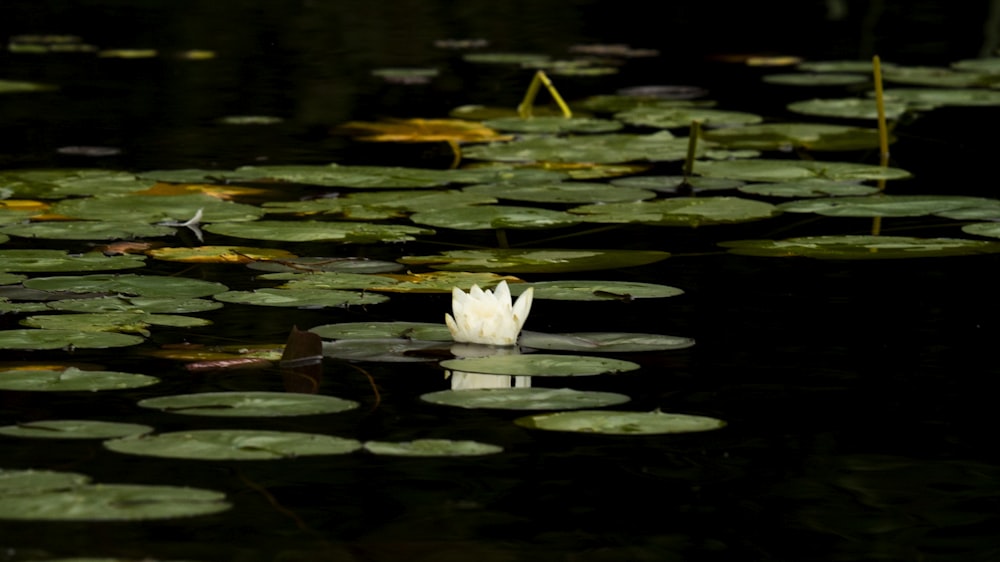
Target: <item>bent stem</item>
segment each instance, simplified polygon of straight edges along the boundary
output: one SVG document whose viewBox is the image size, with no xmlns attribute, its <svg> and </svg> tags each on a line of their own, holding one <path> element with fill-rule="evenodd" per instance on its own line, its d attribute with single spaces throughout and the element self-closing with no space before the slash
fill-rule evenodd
<svg viewBox="0 0 1000 562">
<path fill-rule="evenodd" d="M 538 70 L 535 74 L 527 90 L 524 98 L 517 108 L 518 114 L 523 120 L 532 117 L 532 110 L 534 102 L 541 85 L 544 85 L 554 100 L 561 110 L 565 118 L 572 118 L 572 113 L 569 107 L 558 92 L 548 77 L 542 70 Z"/>
</svg>

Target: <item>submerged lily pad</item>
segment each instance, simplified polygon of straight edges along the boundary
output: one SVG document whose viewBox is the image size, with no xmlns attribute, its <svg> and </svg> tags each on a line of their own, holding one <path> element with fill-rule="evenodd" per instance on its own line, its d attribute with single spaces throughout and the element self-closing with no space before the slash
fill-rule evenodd
<svg viewBox="0 0 1000 562">
<path fill-rule="evenodd" d="M 416 223 L 439 227 L 464 230 L 495 229 L 499 228 L 522 229 L 533 229 L 571 226 L 580 223 L 580 218 L 564 212 L 530 207 L 493 205 L 491 206 L 475 206 L 420 212 L 411 215 L 410 220 Z"/>
<path fill-rule="evenodd" d="M 631 400 L 627 395 L 607 392 L 581 391 L 565 388 L 553 389 L 547 388 L 528 387 L 522 388 L 472 389 L 438 391 L 422 395 L 420 399 L 434 404 L 476 409 L 535 410 L 563 410 L 601 407 L 621 404 Z"/>
<path fill-rule="evenodd" d="M 662 298 L 680 295 L 685 292 L 681 289 L 665 285 L 636 282 L 608 281 L 573 280 L 557 281 L 509 284 L 512 296 L 518 296 L 530 287 L 534 287 L 534 299 L 541 299 L 584 301 L 606 301 L 611 300 L 628 301 L 639 298 Z"/>
<path fill-rule="evenodd" d="M 421 439 L 407 442 L 392 442 L 370 441 L 364 443 L 364 449 L 371 453 L 378 455 L 418 457 L 440 457 L 477 456 L 500 453 L 504 450 L 500 446 L 472 441 L 460 441 L 444 439 Z"/>
<path fill-rule="evenodd" d="M 52 439 L 108 439 L 150 433 L 155 429 L 149 426 L 138 424 L 92 420 L 40 420 L 31 422 L 19 423 L 15 425 L 0 427 L 0 435 L 14 437 Z"/>
<path fill-rule="evenodd" d="M 0 271 L 26 272 L 67 272 L 119 270 L 143 267 L 145 256 L 131 255 L 107 256 L 100 252 L 90 252 L 83 254 L 71 254 L 67 251 L 47 249 L 7 249 L 0 251 Z"/>
<path fill-rule="evenodd" d="M 447 327 L 443 324 L 411 322 L 352 322 L 317 326 L 308 330 L 323 338 L 332 339 L 369 339 L 402 338 L 425 341 L 448 342 L 452 341 L 452 337 Z"/>
<path fill-rule="evenodd" d="M 703 131 L 703 137 L 707 140 L 731 149 L 777 150 L 790 147 L 821 151 L 876 149 L 879 145 L 879 138 L 877 129 L 815 123 L 780 123 L 778 124 L 762 124 L 709 130 Z"/>
<path fill-rule="evenodd" d="M 106 441 L 103 446 L 115 452 L 142 456 L 171 458 L 212 460 L 263 460 L 284 459 L 308 456 L 347 454 L 360 449 L 362 444 L 355 440 L 319 434 L 257 430 L 234 430 L 195 430 L 124 438 Z"/>
<path fill-rule="evenodd" d="M 281 392 L 215 392 L 155 397 L 139 401 L 137 405 L 147 408 L 157 409 L 172 413 L 224 417 L 274 417 L 328 414 L 351 410 L 360 406 L 357 402 L 326 395 L 304 394 Z"/>
<path fill-rule="evenodd" d="M 732 253 L 755 256 L 782 257 L 799 256 L 822 259 L 858 259 L 863 260 L 970 255 L 1000 252 L 1000 243 L 952 238 L 922 238 L 887 236 L 848 235 L 844 236 L 820 236 L 793 238 L 782 240 L 745 240 L 724 242 L 719 245 L 728 249 Z"/>
<path fill-rule="evenodd" d="M 280 289 L 264 288 L 251 291 L 229 291 L 213 295 L 215 299 L 225 302 L 230 303 L 277 307 L 335 307 L 351 305 L 371 305 L 381 303 L 389 300 L 386 296 L 368 293 L 321 289 Z"/>
<path fill-rule="evenodd" d="M 598 357 L 565 355 L 530 354 L 526 355 L 495 355 L 487 357 L 475 357 L 452 359 L 443 361 L 439 364 L 446 369 L 471 373 L 518 376 L 586 376 L 635 370 L 641 366 L 632 362 Z"/>
<path fill-rule="evenodd" d="M 47 370 L 9 369 L 0 371 L 0 389 L 5 390 L 30 391 L 88 391 L 111 390 L 137 388 L 151 385 L 160 382 L 157 378 L 145 375 L 111 371 L 89 371 L 71 367 L 63 370 Z M 1 337 L 4 332 L 0 332 Z"/>
<path fill-rule="evenodd" d="M 212 514 L 228 510 L 232 505 L 225 501 L 225 494 L 211 490 L 184 487 L 125 484 L 91 484 L 66 489 L 26 494 L 0 496 L 0 519 L 40 521 L 119 521 L 164 519 Z"/>
<path fill-rule="evenodd" d="M 709 161 L 699 162 L 696 168 L 696 173 L 703 176 L 735 179 L 758 182 L 775 182 L 798 181 L 817 178 L 831 180 L 888 180 L 908 178 L 912 175 L 903 169 L 845 162 L 830 162 L 807 160 L 768 159 Z"/>
<path fill-rule="evenodd" d="M 130 346 L 142 343 L 144 339 L 140 336 L 110 332 L 101 332 L 68 330 L 16 329 L 0 331 L 0 349 L 44 350 L 63 349 L 71 350 L 75 348 L 86 349 L 95 349 Z"/>
<path fill-rule="evenodd" d="M 734 197 L 684 197 L 627 203 L 613 203 L 590 205 L 573 208 L 569 212 L 585 215 L 586 222 L 607 223 L 637 223 L 664 226 L 695 226 L 753 221 L 768 218 L 778 213 L 778 208 L 771 204 L 753 200 Z"/>
<path fill-rule="evenodd" d="M 437 256 L 409 256 L 399 259 L 402 264 L 424 264 L 435 269 L 454 271 L 502 271 L 514 273 L 559 273 L 621 268 L 648 264 L 666 259 L 670 254 L 666 252 L 633 250 L 577 250 L 573 249 L 551 250 L 539 249 L 531 250 L 496 249 L 492 250 L 459 250 L 449 251 Z"/>
<path fill-rule="evenodd" d="M 194 298 L 207 296 L 226 291 L 227 287 L 219 283 L 190 278 L 129 274 L 95 274 L 83 276 L 74 276 L 46 277 L 29 279 L 24 282 L 25 287 L 44 291 L 78 293 L 100 293 L 133 295 L 154 298 L 160 297 L 183 298 Z"/>
<path fill-rule="evenodd" d="M 699 432 L 720 429 L 726 425 L 724 421 L 711 417 L 661 412 L 657 411 L 647 413 L 639 412 L 594 410 L 590 411 L 560 412 L 523 417 L 515 420 L 515 424 L 532 429 L 587 433 L 595 433 L 619 435 L 643 435 Z"/>
<path fill-rule="evenodd" d="M 695 340 L 689 338 L 655 334 L 604 332 L 589 332 L 558 334 L 522 331 L 518 344 L 523 348 L 528 348 L 549 350 L 605 352 L 611 353 L 628 352 L 662 351 L 688 348 L 695 345 Z"/>
<path fill-rule="evenodd" d="M 264 220 L 248 223 L 224 223 L 207 225 L 204 229 L 211 233 L 241 238 L 293 242 L 323 242 L 332 241 L 348 243 L 399 242 L 415 240 L 416 235 L 432 235 L 435 231 L 413 226 L 365 223 L 360 222 L 304 221 L 271 221 Z"/>
</svg>

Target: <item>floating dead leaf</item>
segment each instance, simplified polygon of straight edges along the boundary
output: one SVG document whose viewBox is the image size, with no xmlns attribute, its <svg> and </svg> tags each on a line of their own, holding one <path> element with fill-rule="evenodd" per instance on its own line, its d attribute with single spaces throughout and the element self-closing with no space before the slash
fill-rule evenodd
<svg viewBox="0 0 1000 562">
<path fill-rule="evenodd" d="M 143 191 L 135 193 L 139 195 L 149 195 L 166 196 L 185 195 L 195 193 L 200 193 L 224 200 L 231 200 L 235 197 L 244 196 L 260 196 L 274 193 L 274 191 L 260 188 L 256 188 L 226 185 L 171 183 L 160 182 Z"/>
<path fill-rule="evenodd" d="M 346 123 L 336 128 L 335 132 L 347 134 L 363 141 L 384 142 L 458 142 L 471 143 L 512 140 L 512 136 L 503 134 L 475 122 L 457 119 L 415 119 L 399 119 L 380 122 L 370 122 L 354 121 Z"/>
<path fill-rule="evenodd" d="M 157 248 L 145 253 L 157 260 L 190 263 L 238 263 L 243 264 L 263 260 L 276 260 L 296 258 L 296 255 L 284 250 L 271 248 L 259 248 L 235 246 L 203 246 L 194 248 L 180 247 Z"/>
</svg>

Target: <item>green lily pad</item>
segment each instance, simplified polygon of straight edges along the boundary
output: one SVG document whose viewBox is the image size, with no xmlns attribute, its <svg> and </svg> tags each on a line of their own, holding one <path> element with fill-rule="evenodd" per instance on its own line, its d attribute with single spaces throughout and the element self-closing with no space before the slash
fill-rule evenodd
<svg viewBox="0 0 1000 562">
<path fill-rule="evenodd" d="M 57 90 L 56 86 L 49 84 L 26 81 L 8 80 L 0 80 L 0 94 L 48 91 Z"/>
<path fill-rule="evenodd" d="M 666 259 L 670 254 L 666 252 L 656 251 L 624 250 L 535 249 L 531 250 L 505 249 L 494 249 L 492 250 L 460 250 L 448 251 L 436 256 L 408 256 L 400 259 L 400 263 L 427 265 L 432 268 L 441 270 L 478 272 L 487 271 L 501 271 L 515 273 L 557 273 L 613 269 L 649 264 Z"/>
<path fill-rule="evenodd" d="M 141 337 L 133 335 L 109 332 L 103 332 L 64 330 L 17 329 L 0 331 L 0 349 L 42 350 L 65 349 L 70 350 L 75 348 L 86 349 L 95 349 L 130 346 L 140 344 L 145 340 Z"/>
<path fill-rule="evenodd" d="M 474 357 L 445 360 L 439 364 L 446 369 L 471 373 L 518 376 L 546 376 L 550 377 L 569 376 L 588 376 L 609 373 L 617 373 L 639 369 L 639 365 L 633 362 L 599 357 L 564 355 L 529 354 L 525 355 L 495 355 L 487 357 Z"/>
<path fill-rule="evenodd" d="M 433 230 L 404 225 L 395 225 L 352 222 L 312 221 L 268 221 L 264 220 L 250 223 L 224 223 L 207 225 L 204 229 L 212 233 L 240 238 L 292 242 L 325 242 L 332 241 L 348 243 L 400 242 L 414 240 L 417 235 L 434 235 Z"/>
<path fill-rule="evenodd" d="M 128 389 L 148 386 L 160 382 L 157 378 L 145 375 L 111 371 L 86 371 L 73 367 L 62 370 L 29 370 L 9 369 L 0 371 L 0 389 L 4 390 L 61 392 L 66 391 L 90 391 Z"/>
<path fill-rule="evenodd" d="M 821 151 L 876 149 L 879 145 L 878 131 L 874 128 L 865 128 L 816 123 L 780 123 L 778 124 L 762 124 L 728 128 L 705 130 L 703 134 L 704 139 L 730 149 L 776 150 L 792 148 Z"/>
<path fill-rule="evenodd" d="M 152 432 L 154 428 L 146 425 L 127 423 L 92 420 L 41 420 L 0 427 L 0 434 L 12 437 L 51 439 L 108 439 L 148 433 Z"/>
<path fill-rule="evenodd" d="M 260 279 L 275 280 L 288 280 L 280 289 L 347 289 L 396 293 L 451 293 L 455 286 L 468 291 L 474 284 L 484 289 L 489 288 L 504 280 L 517 281 L 517 278 L 509 278 L 490 273 L 450 272 L 439 272 L 419 274 L 385 275 L 372 275 L 332 272 L 323 272 L 310 274 L 282 273 L 261 275 Z"/>
<path fill-rule="evenodd" d="M 40 521 L 122 521 L 164 519 L 212 514 L 228 510 L 232 505 L 225 501 L 225 494 L 211 490 L 183 487 L 124 484 L 92 484 L 67 489 L 20 495 L 0 496 L 0 519 Z"/>
<path fill-rule="evenodd" d="M 978 72 L 992 74 L 1000 74 L 1000 58 L 996 57 L 983 57 L 985 58 L 965 59 L 953 62 L 950 66 L 955 69 L 966 71 Z"/>
<path fill-rule="evenodd" d="M 497 143 L 469 147 L 463 150 L 463 155 L 468 158 L 507 162 L 573 162 L 598 164 L 619 163 L 638 160 L 661 161 L 682 161 L 687 157 L 688 139 L 675 137 L 665 130 L 651 135 L 617 134 L 585 135 L 570 137 L 534 137 L 503 143 Z"/>
<path fill-rule="evenodd" d="M 349 323 L 330 324 L 313 327 L 309 331 L 327 339 L 369 339 L 402 338 L 413 340 L 444 342 L 452 342 L 452 337 L 447 327 L 443 324 L 412 322 L 353 322 Z"/>
<path fill-rule="evenodd" d="M 574 108 L 578 107 L 600 113 L 616 113 L 643 106 L 682 108 L 701 107 L 712 107 L 717 103 L 710 100 L 697 100 L 684 99 L 668 100 L 654 96 L 646 96 L 615 94 L 613 95 L 597 95 L 586 98 L 574 104 Z"/>
<path fill-rule="evenodd" d="M 524 63 L 534 63 L 547 61 L 551 58 L 546 54 L 528 53 L 519 53 L 495 52 L 493 53 L 466 53 L 462 58 L 467 62 L 476 63 L 499 64 L 511 64 L 520 65 Z"/>
<path fill-rule="evenodd" d="M 6 234 L 23 237 L 46 239 L 79 240 L 109 240 L 167 236 L 175 233 L 175 229 L 169 226 L 155 225 L 144 223 L 92 221 L 54 221 L 17 224 L 0 227 L 0 231 Z"/>
<path fill-rule="evenodd" d="M 378 220 L 402 217 L 409 213 L 430 210 L 439 210 L 449 208 L 496 203 L 497 199 L 489 195 L 453 190 L 411 191 L 373 191 L 358 193 L 352 193 L 342 197 L 317 199 L 305 201 L 284 201 L 265 203 L 264 208 L 269 213 L 326 214 L 333 214 L 356 220 Z"/>
<path fill-rule="evenodd" d="M 587 222 L 606 223 L 637 223 L 664 226 L 698 226 L 716 224 L 744 222 L 764 219 L 778 214 L 778 208 L 768 203 L 734 197 L 683 197 L 630 203 L 613 203 L 582 206 L 570 209 L 569 212 L 584 215 Z"/>
<path fill-rule="evenodd" d="M 867 60 L 837 60 L 815 61 L 806 61 L 799 64 L 797 68 L 804 71 L 822 73 L 850 73 L 871 74 L 873 71 L 873 62 L 869 59 Z M 882 61 L 880 65 L 883 70 L 896 65 L 891 63 Z"/>
<path fill-rule="evenodd" d="M 621 404 L 631 400 L 627 395 L 607 392 L 580 391 L 567 388 L 553 389 L 547 388 L 528 387 L 522 388 L 472 389 L 438 391 L 422 395 L 420 399 L 435 404 L 474 409 L 535 410 L 564 410 L 601 407 Z"/>
<path fill-rule="evenodd" d="M 692 194 L 707 191 L 728 190 L 735 189 L 743 185 L 742 181 L 723 178 L 674 176 L 638 176 L 612 180 L 611 184 L 616 186 L 637 188 L 667 193 L 679 193 L 688 188 Z"/>
<path fill-rule="evenodd" d="M 100 252 L 90 252 L 83 254 L 72 254 L 63 250 L 41 249 L 7 249 L 0 251 L 0 271 L 29 272 L 62 272 L 101 271 L 131 269 L 143 267 L 145 256 L 131 254 L 115 256 L 107 256 Z"/>
<path fill-rule="evenodd" d="M 763 81 L 771 84 L 801 86 L 848 86 L 862 84 L 869 82 L 871 77 L 861 74 L 840 73 L 828 72 L 814 72 L 810 73 L 787 73 L 766 75 L 762 77 Z M 872 64 L 868 63 L 869 69 Z"/>
<path fill-rule="evenodd" d="M 520 118 L 516 107 L 510 106 L 489 106 L 470 104 L 453 108 L 449 113 L 449 117 L 481 122 L 493 119 L 510 118 Z M 533 107 L 532 114 L 536 117 L 564 117 L 561 109 L 553 105 Z M 581 115 L 574 106 L 573 117 L 586 117 L 590 115 Z"/>
<path fill-rule="evenodd" d="M 790 103 L 786 108 L 790 111 L 807 115 L 855 119 L 878 119 L 878 113 L 875 100 L 860 98 L 842 98 L 840 99 L 814 99 Z M 908 104 L 900 100 L 889 100 L 883 103 L 886 119 L 897 119 L 909 109 Z"/>
<path fill-rule="evenodd" d="M 200 318 L 179 315 L 159 314 L 154 314 L 138 310 L 131 311 L 64 314 L 31 316 L 22 320 L 19 324 L 29 327 L 53 330 L 66 330 L 108 332 L 135 332 L 149 336 L 147 328 L 152 325 L 179 327 L 194 327 L 210 325 L 211 321 Z"/>
<path fill-rule="evenodd" d="M 79 473 L 31 469 L 25 470 L 12 470 L 0 469 L 0 497 L 12 495 L 29 495 L 49 491 L 76 487 L 84 485 L 90 482 L 90 477 Z"/>
<path fill-rule="evenodd" d="M 1000 252 L 1000 243 L 950 238 L 922 238 L 887 236 L 848 235 L 844 236 L 820 236 L 793 238 L 782 240 L 745 240 L 722 242 L 720 246 L 729 248 L 729 252 L 743 255 L 777 257 L 799 256 L 822 259 L 857 259 L 862 260 L 971 255 Z"/>
<path fill-rule="evenodd" d="M 492 195 L 498 198 L 508 200 L 550 203 L 590 203 L 645 200 L 656 197 L 656 193 L 632 187 L 611 185 L 604 183 L 565 182 L 535 185 L 514 186 L 480 185 L 466 187 L 463 191 L 470 194 Z"/>
<path fill-rule="evenodd" d="M 654 334 L 605 332 L 591 332 L 556 334 L 522 331 L 518 342 L 521 347 L 546 350 L 604 352 L 610 353 L 660 351 L 690 348 L 696 342 L 690 338 Z"/>
<path fill-rule="evenodd" d="M 361 443 L 355 440 L 326 435 L 294 432 L 255 430 L 235 430 L 196 430 L 116 439 L 103 442 L 106 448 L 115 452 L 142 456 L 187 459 L 216 460 L 266 460 L 295 458 L 304 456 L 335 455 L 351 453 L 362 448 Z"/>
<path fill-rule="evenodd" d="M 501 453 L 504 449 L 500 446 L 472 441 L 460 441 L 444 439 L 420 439 L 406 442 L 392 442 L 370 441 L 364 443 L 364 449 L 371 453 L 378 455 L 417 457 L 445 457 L 468 456 L 478 456 Z"/>
<path fill-rule="evenodd" d="M 962 227 L 962 231 L 969 234 L 994 238 L 1000 238 L 1000 223 L 994 222 L 990 222 L 986 223 L 978 223 L 966 225 Z"/>
<path fill-rule="evenodd" d="M 288 281 L 279 288 L 286 289 L 365 290 L 377 290 L 382 288 L 395 286 L 399 283 L 396 279 L 385 276 L 344 272 L 319 272 L 317 273 L 277 273 L 260 275 L 260 279 L 271 280 L 279 280 Z"/>
<path fill-rule="evenodd" d="M 381 166 L 343 166 L 335 164 L 320 166 L 293 165 L 285 166 L 246 166 L 231 172 L 216 172 L 214 176 L 233 181 L 280 181 L 299 184 L 335 187 L 347 187 L 359 189 L 391 189 L 436 187 L 452 182 L 454 175 L 444 170 Z"/>
<path fill-rule="evenodd" d="M 597 133 L 610 133 L 624 128 L 621 122 L 604 119 L 581 117 L 566 118 L 559 116 L 536 116 L 531 118 L 509 117 L 486 120 L 483 125 L 489 128 L 501 131 L 529 134 Z"/>
<path fill-rule="evenodd" d="M 695 107 L 671 107 L 642 106 L 615 114 L 615 118 L 632 125 L 660 128 L 689 128 L 693 121 L 698 121 L 709 127 L 722 127 L 746 125 L 758 123 L 763 120 L 761 116 L 745 112 L 727 111 Z"/>
<path fill-rule="evenodd" d="M 436 361 L 440 356 L 442 350 L 446 350 L 451 346 L 450 332 L 446 344 L 444 340 L 436 341 L 430 341 L 402 338 L 343 339 L 330 342 L 323 342 L 322 348 L 324 357 L 353 361 L 390 362 L 423 362 Z"/>
<path fill-rule="evenodd" d="M 775 182 L 798 181 L 817 178 L 838 181 L 890 180 L 907 178 L 911 176 L 910 172 L 897 168 L 842 162 L 827 162 L 808 160 L 765 159 L 749 160 L 711 161 L 698 162 L 696 173 L 702 176 L 735 179 L 756 182 Z"/>
<path fill-rule="evenodd" d="M 202 222 L 221 223 L 254 221 L 264 215 L 263 209 L 255 206 L 226 201 L 204 194 L 196 193 L 192 194 L 167 196 L 147 195 L 99 196 L 85 198 L 67 199 L 55 203 L 51 209 L 52 213 L 63 215 L 77 219 L 96 220 L 118 220 L 125 215 L 132 221 L 182 223 L 194 218 L 200 211 Z"/>
<path fill-rule="evenodd" d="M 0 272 L 0 285 L 11 285 L 19 283 L 26 279 L 26 276 L 17 274 L 6 273 Z"/>
<path fill-rule="evenodd" d="M 284 118 L 266 115 L 234 115 L 222 117 L 216 120 L 217 123 L 228 125 L 272 125 L 284 122 Z"/>
<path fill-rule="evenodd" d="M 301 273 L 318 272 L 379 273 L 397 271 L 403 267 L 398 263 L 357 257 L 296 257 L 282 259 L 278 261 L 260 261 L 247 264 L 248 268 L 261 271 L 280 272 L 297 272 Z"/>
<path fill-rule="evenodd" d="M 920 86 L 927 86 L 939 88 L 972 88 L 991 85 L 995 80 L 989 73 L 979 72 L 973 72 L 945 67 L 921 66 L 894 66 L 883 69 L 883 78 L 886 82 Z"/>
<path fill-rule="evenodd" d="M 719 429 L 727 425 L 724 421 L 710 417 L 671 413 L 663 413 L 658 411 L 646 413 L 639 412 L 597 410 L 571 411 L 522 417 L 515 420 L 516 424 L 526 428 L 555 431 L 610 434 L 615 435 L 643 435 L 684 433 L 708 431 Z"/>
<path fill-rule="evenodd" d="M 97 193 L 104 196 L 129 194 L 150 188 L 155 184 L 154 180 L 140 178 L 131 173 L 114 170 L 90 169 L 30 169 L 4 172 L 0 173 L 0 186 L 7 186 L 13 189 L 16 196 L 47 199 L 62 199 L 68 197 L 87 197 Z M 116 221 L 123 215 L 113 217 Z"/>
<path fill-rule="evenodd" d="M 814 213 L 826 216 L 853 217 L 874 217 L 878 216 L 901 217 L 923 216 L 956 210 L 962 208 L 973 208 L 984 203 L 995 204 L 996 200 L 964 196 L 912 195 L 898 195 L 876 194 L 876 195 L 857 197 L 841 197 L 794 201 L 778 205 L 783 212 Z"/>
<path fill-rule="evenodd" d="M 35 278 L 24 281 L 24 287 L 45 291 L 75 293 L 102 293 L 132 295 L 153 298 L 167 297 L 172 298 L 195 298 L 213 295 L 227 290 L 226 286 L 219 283 L 190 278 L 129 274 L 94 274 L 83 276 L 67 276 Z"/>
<path fill-rule="evenodd" d="M 277 392 L 215 392 L 167 396 L 145 399 L 138 402 L 138 406 L 181 414 L 223 417 L 274 417 L 328 414 L 351 410 L 360 406 L 357 402 L 324 395 Z"/>
<path fill-rule="evenodd" d="M 571 226 L 580 223 L 580 218 L 564 212 L 530 207 L 493 205 L 456 208 L 416 213 L 410 216 L 410 220 L 418 224 L 462 230 L 472 230 L 506 228 L 513 229 L 535 229 Z"/>
<path fill-rule="evenodd" d="M 387 301 L 388 297 L 376 294 L 336 290 L 316 289 L 280 289 L 264 288 L 251 291 L 229 291 L 213 295 L 215 299 L 228 303 L 245 304 L 275 307 L 337 307 L 351 305 L 372 305 Z"/>
<path fill-rule="evenodd" d="M 920 109 L 931 109 L 944 106 L 987 106 L 1000 105 L 1000 91 L 972 88 L 956 88 L 952 89 L 932 88 L 890 88 L 885 90 L 884 95 L 887 100 L 905 103 Z"/>
<path fill-rule="evenodd" d="M 747 184 L 738 188 L 740 192 L 755 195 L 773 197 L 802 198 L 855 196 L 878 194 L 879 190 L 876 186 L 864 185 L 855 181 L 842 181 L 819 178 L 813 178 L 804 180 L 775 183 L 763 183 Z"/>
<path fill-rule="evenodd" d="M 195 298 L 145 297 L 130 297 L 123 295 L 106 296 L 106 297 L 75 299 L 62 299 L 46 303 L 48 309 L 86 313 L 130 312 L 139 311 L 147 313 L 173 313 L 182 314 L 215 310 L 225 306 L 220 302 Z"/>
<path fill-rule="evenodd" d="M 571 280 L 539 282 L 529 283 L 514 283 L 509 285 L 512 296 L 518 296 L 530 287 L 534 287 L 534 299 L 543 299 L 581 301 L 605 301 L 612 300 L 628 301 L 639 298 L 661 298 L 677 296 L 685 292 L 681 289 L 665 285 L 653 284 L 638 282 Z"/>
</svg>

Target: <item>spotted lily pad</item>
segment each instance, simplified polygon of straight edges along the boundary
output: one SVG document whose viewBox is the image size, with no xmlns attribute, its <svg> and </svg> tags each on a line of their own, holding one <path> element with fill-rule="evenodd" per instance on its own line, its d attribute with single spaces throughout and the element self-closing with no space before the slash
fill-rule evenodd
<svg viewBox="0 0 1000 562">
<path fill-rule="evenodd" d="M 483 374 L 520 376 L 585 376 L 630 371 L 640 368 L 638 364 L 632 362 L 614 359 L 584 356 L 536 354 L 526 355 L 495 355 L 487 357 L 471 357 L 445 360 L 440 363 L 443 368 L 458 371 Z"/>
<path fill-rule="evenodd" d="M 526 283 L 516 283 L 508 285 L 513 296 L 518 296 L 530 287 L 534 287 L 534 299 L 542 299 L 584 301 L 606 301 L 611 300 L 628 301 L 639 298 L 660 298 L 676 296 L 685 293 L 682 289 L 665 285 L 635 282 L 574 280 Z"/>
<path fill-rule="evenodd" d="M 124 438 L 107 441 L 103 445 L 113 452 L 153 457 L 212 460 L 262 460 L 285 459 L 306 456 L 347 454 L 360 449 L 362 444 L 355 440 L 326 435 L 294 432 L 255 430 L 235 430 L 195 430 Z"/>
<path fill-rule="evenodd" d="M 164 396 L 141 400 L 138 405 L 142 407 L 162 410 L 172 413 L 224 417 L 273 417 L 327 414 L 351 410 L 359 407 L 357 402 L 324 395 L 277 392 L 248 392 L 219 392 Z"/>
<path fill-rule="evenodd" d="M 420 439 L 406 442 L 393 442 L 369 441 L 364 443 L 364 449 L 371 453 L 378 455 L 416 457 L 445 457 L 468 456 L 478 456 L 501 453 L 504 449 L 500 446 L 472 441 L 460 441 L 444 439 Z"/>
<path fill-rule="evenodd" d="M 499 143 L 470 147 L 462 152 L 467 158 L 508 162 L 573 162 L 597 164 L 627 162 L 637 160 L 662 161 L 683 161 L 687 155 L 689 141 L 685 138 L 676 138 L 666 130 L 651 135 L 620 134 L 584 135 L 565 138 L 561 137 L 535 137 L 504 143 Z"/>
<path fill-rule="evenodd" d="M 240 238 L 292 242 L 326 242 L 330 241 L 352 243 L 398 242 L 415 240 L 415 236 L 435 234 L 433 230 L 405 225 L 378 224 L 358 222 L 306 221 L 269 221 L 264 220 L 250 223 L 223 223 L 207 225 L 204 229 L 212 233 Z"/>
<path fill-rule="evenodd" d="M 63 370 L 8 369 L 0 371 L 0 389 L 24 391 L 88 391 L 111 390 L 137 388 L 151 385 L 160 382 L 157 378 L 145 375 L 110 371 L 91 371 L 70 367 Z M 0 332 L 1 338 L 4 332 Z"/>
<path fill-rule="evenodd" d="M 518 344 L 523 348 L 585 352 L 606 352 L 611 353 L 630 352 L 662 351 L 688 348 L 696 344 L 692 338 L 655 334 L 604 332 L 591 332 L 556 334 L 522 331 Z"/>
<path fill-rule="evenodd" d="M 636 223 L 665 226 L 698 226 L 715 224 L 745 222 L 764 219 L 778 214 L 778 208 L 768 203 L 735 197 L 684 197 L 627 203 L 612 203 L 582 206 L 573 208 L 569 212 L 584 215 L 587 222 L 606 223 Z"/>
<path fill-rule="evenodd" d="M 446 342 L 453 341 L 450 332 L 444 324 L 409 322 L 352 322 L 348 323 L 331 324 L 314 327 L 308 330 L 326 339 L 361 339 L 404 338 L 414 340 Z"/>
<path fill-rule="evenodd" d="M 695 169 L 696 173 L 702 176 L 735 179 L 758 182 L 775 182 L 798 181 L 817 178 L 831 180 L 889 180 L 907 178 L 912 175 L 907 171 L 897 168 L 842 162 L 828 162 L 809 160 L 768 159 L 709 161 L 699 162 Z"/>
<path fill-rule="evenodd" d="M 231 506 L 225 499 L 225 494 L 211 490 L 184 487 L 125 484 L 92 484 L 65 489 L 26 494 L 0 496 L 0 519 L 40 521 L 120 521 L 164 519 L 212 514 L 228 510 Z"/>
<path fill-rule="evenodd" d="M 848 235 L 844 236 L 820 236 L 793 238 L 782 240 L 741 240 L 719 243 L 732 253 L 755 256 L 784 257 L 799 256 L 823 259 L 857 259 L 862 260 L 969 255 L 1000 252 L 1000 243 L 950 238 L 915 238 L 911 237 Z"/>
<path fill-rule="evenodd" d="M 494 205 L 490 206 L 476 206 L 421 212 L 411 215 L 410 220 L 418 224 L 423 224 L 431 226 L 463 230 L 494 229 L 500 228 L 521 229 L 555 228 L 575 225 L 581 222 L 579 218 L 565 212 L 529 207 Z"/>
<path fill-rule="evenodd" d="M 655 411 L 646 413 L 639 412 L 594 410 L 572 411 L 522 417 L 515 420 L 516 424 L 527 428 L 554 431 L 609 434 L 616 435 L 643 435 L 699 432 L 720 429 L 727 423 L 717 418 Z"/>
<path fill-rule="evenodd" d="M 133 255 L 107 256 L 100 252 L 90 252 L 83 254 L 71 254 L 67 251 L 47 249 L 8 249 L 0 251 L 0 271 L 27 272 L 62 272 L 103 271 L 129 269 L 143 267 L 145 256 Z"/>
<path fill-rule="evenodd" d="M 91 420 L 41 420 L 37 421 L 20 423 L 13 425 L 0 427 L 0 435 L 14 437 L 52 439 L 108 439 L 150 433 L 155 429 L 145 425 L 128 423 Z"/>
<path fill-rule="evenodd" d="M 203 297 L 226 291 L 227 287 L 219 283 L 190 278 L 127 274 L 95 274 L 83 276 L 67 276 L 35 278 L 24 281 L 25 287 L 44 291 L 75 293 L 102 293 L 132 295 L 154 298 L 158 297 L 189 298 Z"/>
<path fill-rule="evenodd" d="M 962 208 L 975 208 L 983 204 L 996 205 L 996 200 L 964 196 L 914 195 L 898 195 L 876 194 L 876 195 L 857 197 L 840 197 L 795 201 L 782 204 L 778 207 L 785 212 L 809 212 L 827 216 L 852 217 L 873 217 L 877 216 L 904 217 L 922 216 L 955 211 Z"/>
<path fill-rule="evenodd" d="M 95 349 L 130 346 L 142 343 L 144 339 L 140 336 L 109 332 L 80 331 L 70 330 L 15 329 L 0 331 L 0 349 L 43 350 L 63 349 L 70 350 L 75 348 L 86 349 Z"/>
<path fill-rule="evenodd" d="M 450 390 L 428 393 L 421 396 L 422 400 L 435 404 L 474 409 L 537 410 L 564 410 L 601 407 L 621 404 L 631 400 L 627 395 L 607 392 L 581 391 L 565 388 L 556 389 L 532 387 L 517 388 L 475 389 Z"/>
<path fill-rule="evenodd" d="M 492 250 L 459 250 L 449 251 L 437 256 L 409 256 L 399 259 L 402 264 L 425 264 L 435 269 L 455 271 L 502 271 L 514 273 L 558 273 L 621 268 L 649 264 L 666 259 L 671 254 L 659 251 L 623 250 L 536 249 L 532 250 L 514 249 L 496 249 Z"/>
</svg>

